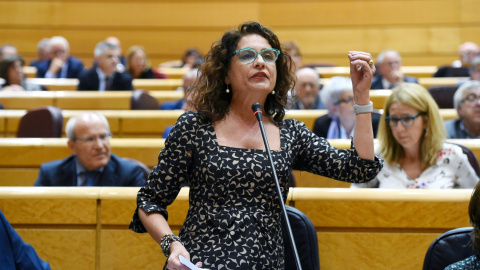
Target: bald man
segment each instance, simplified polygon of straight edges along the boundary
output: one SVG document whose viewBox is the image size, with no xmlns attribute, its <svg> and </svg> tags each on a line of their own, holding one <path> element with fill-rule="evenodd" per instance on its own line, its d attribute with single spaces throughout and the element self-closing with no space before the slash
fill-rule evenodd
<svg viewBox="0 0 480 270">
<path fill-rule="evenodd" d="M 320 98 L 319 91 L 320 93 L 320 77 L 317 71 L 311 68 L 300 68 L 296 73 L 296 77 L 295 92 L 297 96 L 297 99 L 292 109 L 326 109 Z"/>
</svg>

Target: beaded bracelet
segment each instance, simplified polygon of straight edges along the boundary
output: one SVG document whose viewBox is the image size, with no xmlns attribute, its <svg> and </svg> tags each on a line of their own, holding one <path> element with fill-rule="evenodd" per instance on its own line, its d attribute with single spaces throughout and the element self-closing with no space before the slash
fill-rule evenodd
<svg viewBox="0 0 480 270">
<path fill-rule="evenodd" d="M 160 245 L 163 253 L 167 259 L 170 255 L 170 247 L 172 242 L 177 241 L 184 245 L 180 238 L 181 237 L 175 236 L 172 232 L 171 234 L 167 234 L 162 237 Z"/>
</svg>

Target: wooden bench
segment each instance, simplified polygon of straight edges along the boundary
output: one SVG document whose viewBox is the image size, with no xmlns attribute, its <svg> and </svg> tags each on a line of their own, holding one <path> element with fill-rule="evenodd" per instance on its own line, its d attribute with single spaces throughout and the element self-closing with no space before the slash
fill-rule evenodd
<svg viewBox="0 0 480 270">
<path fill-rule="evenodd" d="M 38 171 L 42 163 L 65 158 L 70 155 L 67 145 L 67 138 L 53 138 L 49 139 L 35 138 L 0 138 L 0 174 L 0 186 L 32 186 L 38 175 Z M 157 164 L 158 160 L 158 154 L 164 146 L 164 139 L 159 139 L 145 138 L 141 139 L 111 138 L 111 152 L 121 157 L 127 157 L 139 160 L 151 168 Z M 329 178 L 301 171 L 294 171 L 297 186 L 302 187 L 349 187 L 351 183 L 333 180 Z M 471 149 L 480 160 L 480 140 L 474 139 L 459 139 L 449 141 L 464 145 Z M 344 139 L 329 140 L 332 146 L 342 149 L 350 149 L 350 140 Z"/>
<path fill-rule="evenodd" d="M 441 234 L 453 228 L 469 226 L 467 209 L 472 190 L 390 190 L 364 189 L 358 190 L 321 188 L 291 188 L 286 204 L 294 206 L 307 215 L 314 225 L 317 233 L 321 269 L 390 269 L 393 264 L 395 269 L 421 269 L 424 257 L 430 243 Z M 0 187 L 0 207 L 9 221 L 23 239 L 34 247 L 41 258 L 49 262 L 53 269 L 160 269 L 165 261 L 159 246 L 148 234 L 136 234 L 127 229 L 136 206 L 137 188 L 77 187 L 66 188 L 10 187 Z M 188 210 L 188 188 L 183 188 L 174 203 L 167 208 L 169 212 L 169 225 L 177 235 Z"/>
<path fill-rule="evenodd" d="M 406 75 L 417 77 L 417 78 L 432 77 L 434 73 L 439 69 L 435 66 L 402 66 L 401 68 L 402 72 Z M 350 67 L 346 66 L 337 66 L 335 67 L 317 67 L 315 68 L 318 72 L 322 78 L 330 78 L 334 76 L 345 76 L 350 77 Z"/>
<path fill-rule="evenodd" d="M 184 83 L 181 79 L 133 79 L 133 85 L 134 89 L 155 90 L 175 90 Z M 78 79 L 67 79 L 45 78 L 28 78 L 27 81 L 47 87 L 49 91 L 77 91 Z"/>
</svg>

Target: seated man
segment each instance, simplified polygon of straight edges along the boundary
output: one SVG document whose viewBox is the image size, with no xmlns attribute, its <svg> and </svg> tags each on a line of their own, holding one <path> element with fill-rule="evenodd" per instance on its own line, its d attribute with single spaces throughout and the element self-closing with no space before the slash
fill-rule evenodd
<svg viewBox="0 0 480 270">
<path fill-rule="evenodd" d="M 194 68 L 186 72 L 182 77 L 183 82 L 182 89 L 184 93 L 184 98 L 178 100 L 172 101 L 167 101 L 162 103 L 159 108 L 161 110 L 178 110 L 182 109 L 185 103 L 185 97 L 187 96 L 187 92 L 189 89 L 194 83 L 197 77 L 198 69 Z"/>
<path fill-rule="evenodd" d="M 0 47 L 0 61 L 2 61 L 6 56 L 10 56 L 12 55 L 14 56 L 18 54 L 17 48 L 14 46 L 10 44 L 5 44 L 1 46 Z"/>
<path fill-rule="evenodd" d="M 461 139 L 476 138 L 480 138 L 480 82 L 475 80 L 464 82 L 459 88 L 458 88 L 454 95 L 454 105 L 460 118 L 447 120 L 444 122 L 447 133 L 447 138 Z"/>
<path fill-rule="evenodd" d="M 22 238 L 18 234 L 13 228 L 0 209 L 0 263 L 1 269 L 51 269 L 49 263 L 44 261 L 40 258 L 38 256 L 34 248 L 30 244 L 23 242 Z"/>
<path fill-rule="evenodd" d="M 37 186 L 143 186 L 145 182 L 142 169 L 134 163 L 123 159 L 115 155 L 110 153 L 110 144 L 109 140 L 111 135 L 107 119 L 101 114 L 92 112 L 88 112 L 71 118 L 67 123 L 66 128 L 66 132 L 68 139 L 68 147 L 73 155 L 61 160 L 54 161 L 43 164 L 40 168 L 39 175 L 34 185 Z"/>
<path fill-rule="evenodd" d="M 82 62 L 77 58 L 70 55 L 70 50 L 68 41 L 64 37 L 60 36 L 55 36 L 50 38 L 48 42 L 47 49 L 50 59 L 46 61 L 41 61 L 36 63 L 37 71 L 37 78 L 77 78 L 83 70 L 84 66 Z"/>
<path fill-rule="evenodd" d="M 132 77 L 127 73 L 122 73 L 118 72 L 117 67 L 119 63 L 119 51 L 116 45 L 102 41 L 96 45 L 94 52 L 95 64 L 92 68 L 85 71 L 79 76 L 79 81 L 78 90 L 97 91 L 120 90 L 133 90 Z"/>
<path fill-rule="evenodd" d="M 320 77 L 318 73 L 313 69 L 308 67 L 297 70 L 296 75 L 295 94 L 297 95 L 297 99 L 293 105 L 293 109 L 326 109 L 319 95 L 320 89 Z"/>
<path fill-rule="evenodd" d="M 377 63 L 378 71 L 379 75 L 375 75 L 372 80 L 371 89 L 391 89 L 397 86 L 403 82 L 407 82 L 418 83 L 417 78 L 409 76 L 404 75 L 401 70 L 401 58 L 400 54 L 396 51 L 392 50 L 387 50 L 380 53 L 377 58 Z"/>
<path fill-rule="evenodd" d="M 458 51 L 459 57 L 460 59 L 453 62 L 451 66 L 448 65 L 440 67 L 437 71 L 432 77 L 469 77 L 469 68 L 473 59 L 480 53 L 480 49 L 478 45 L 473 42 L 465 42 L 459 46 Z"/>
</svg>

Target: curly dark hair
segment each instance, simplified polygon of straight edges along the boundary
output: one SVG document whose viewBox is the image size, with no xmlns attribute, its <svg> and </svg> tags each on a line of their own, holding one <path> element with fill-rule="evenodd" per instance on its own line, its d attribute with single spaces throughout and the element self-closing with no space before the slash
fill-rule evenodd
<svg viewBox="0 0 480 270">
<path fill-rule="evenodd" d="M 10 85 L 10 80 L 8 76 L 8 72 L 10 68 L 10 67 L 14 66 L 14 65 L 16 61 L 20 61 L 22 67 L 24 65 L 24 61 L 22 57 L 19 55 L 8 55 L 4 57 L 4 58 L 0 63 L 0 78 L 4 78 L 5 82 L 2 86 L 6 86 Z"/>
<path fill-rule="evenodd" d="M 295 81 L 295 77 L 291 68 L 292 59 L 283 49 L 276 35 L 270 30 L 257 22 L 247 22 L 240 25 L 237 29 L 226 32 L 220 41 L 215 42 L 205 58 L 205 62 L 199 68 L 200 75 L 193 86 L 196 94 L 192 103 L 196 110 L 205 118 L 213 122 L 221 119 L 228 113 L 232 95 L 225 92 L 227 86 L 225 82 L 228 71 L 230 62 L 239 41 L 242 37 L 253 34 L 259 35 L 265 38 L 272 47 L 277 49 L 281 52 L 276 62 L 277 74 L 276 84 L 274 89 L 275 93 L 268 96 L 264 105 L 266 115 L 272 117 L 275 122 L 281 121 L 285 115 L 285 107 L 289 105 L 288 91 L 294 87 Z"/>
<path fill-rule="evenodd" d="M 470 223 L 471 223 L 473 227 L 472 238 L 473 248 L 476 254 L 480 254 L 480 182 L 478 182 L 472 193 L 472 194 L 469 205 L 469 215 Z"/>
</svg>

